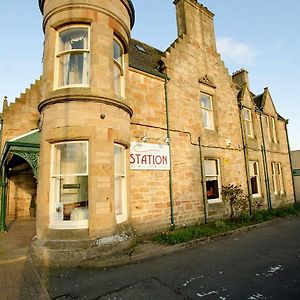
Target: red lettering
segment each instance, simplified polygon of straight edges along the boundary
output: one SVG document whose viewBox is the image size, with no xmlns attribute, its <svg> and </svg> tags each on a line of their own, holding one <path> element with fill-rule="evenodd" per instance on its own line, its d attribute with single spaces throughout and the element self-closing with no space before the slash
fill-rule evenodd
<svg viewBox="0 0 300 300">
<path fill-rule="evenodd" d="M 154 162 L 151 162 L 151 157 L 153 159 L 153 155 L 147 155 L 148 159 L 148 164 L 152 164 Z M 152 160 L 152 161 L 153 161 L 154 160 Z"/>
<path fill-rule="evenodd" d="M 161 164 L 162 162 L 162 157 L 160 156 L 156 156 L 155 159 L 155 163 L 157 164 Z"/>
<path fill-rule="evenodd" d="M 132 164 L 136 163 L 135 162 L 134 154 L 130 154 L 130 163 Z"/>
<path fill-rule="evenodd" d="M 137 163 L 139 164 L 140 162 L 140 158 L 141 154 L 135 154 L 135 155 L 137 159 Z"/>
<path fill-rule="evenodd" d="M 162 158 L 163 162 L 163 164 L 167 165 L 168 159 L 167 161 L 167 156 L 163 156 Z"/>
<path fill-rule="evenodd" d="M 143 155 L 142 157 L 141 164 L 147 164 L 147 155 Z"/>
</svg>

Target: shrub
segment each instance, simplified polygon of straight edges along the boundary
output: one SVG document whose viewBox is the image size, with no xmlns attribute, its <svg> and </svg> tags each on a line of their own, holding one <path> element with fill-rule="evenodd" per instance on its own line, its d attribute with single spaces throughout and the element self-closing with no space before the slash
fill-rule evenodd
<svg viewBox="0 0 300 300">
<path fill-rule="evenodd" d="M 247 210 L 248 206 L 248 197 L 240 186 L 232 185 L 234 184 L 230 184 L 226 186 L 222 186 L 222 195 L 223 201 L 229 205 L 230 209 L 230 219 L 232 220 L 236 220 L 240 217 L 243 212 Z"/>
</svg>

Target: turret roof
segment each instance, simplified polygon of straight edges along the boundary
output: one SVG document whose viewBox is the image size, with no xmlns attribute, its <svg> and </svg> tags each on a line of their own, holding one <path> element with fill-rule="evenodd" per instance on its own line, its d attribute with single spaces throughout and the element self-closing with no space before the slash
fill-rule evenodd
<svg viewBox="0 0 300 300">
<path fill-rule="evenodd" d="M 131 21 L 131 29 L 134 25 L 135 21 L 135 10 L 133 4 L 131 0 L 127 0 L 129 5 L 130 10 L 129 13 Z M 38 0 L 39 2 L 39 6 L 42 13 L 43 13 L 44 6 L 45 0 Z"/>
</svg>

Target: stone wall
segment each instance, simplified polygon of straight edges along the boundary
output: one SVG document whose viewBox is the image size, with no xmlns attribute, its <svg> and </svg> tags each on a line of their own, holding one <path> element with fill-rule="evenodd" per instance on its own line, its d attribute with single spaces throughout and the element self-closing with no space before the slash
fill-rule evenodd
<svg viewBox="0 0 300 300">
<path fill-rule="evenodd" d="M 26 174 L 20 174 L 12 175 L 9 180 L 7 200 L 8 205 L 7 208 L 7 218 L 25 218 L 30 217 L 29 209 L 32 196 L 36 197 L 36 181 L 33 176 L 32 172 L 29 168 Z"/>
<path fill-rule="evenodd" d="M 15 99 L 15 102 L 10 103 L 4 102 L 2 114 L 3 124 L 2 136 L 1 147 L 3 148 L 6 141 L 28 132 L 33 129 L 36 129 L 38 126 L 39 114 L 37 108 L 39 102 L 41 98 L 41 93 L 40 86 L 41 80 L 36 80 L 25 92 L 20 95 L 20 97 Z"/>
</svg>

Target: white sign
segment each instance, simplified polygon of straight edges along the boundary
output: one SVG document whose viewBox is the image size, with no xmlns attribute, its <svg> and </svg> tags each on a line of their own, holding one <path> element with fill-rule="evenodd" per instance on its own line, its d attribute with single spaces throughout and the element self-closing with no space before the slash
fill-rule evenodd
<svg viewBox="0 0 300 300">
<path fill-rule="evenodd" d="M 134 142 L 131 142 L 130 159 L 131 169 L 136 170 L 140 169 L 141 170 L 170 170 L 170 162 L 169 147 L 168 145 L 154 144 Z"/>
</svg>

